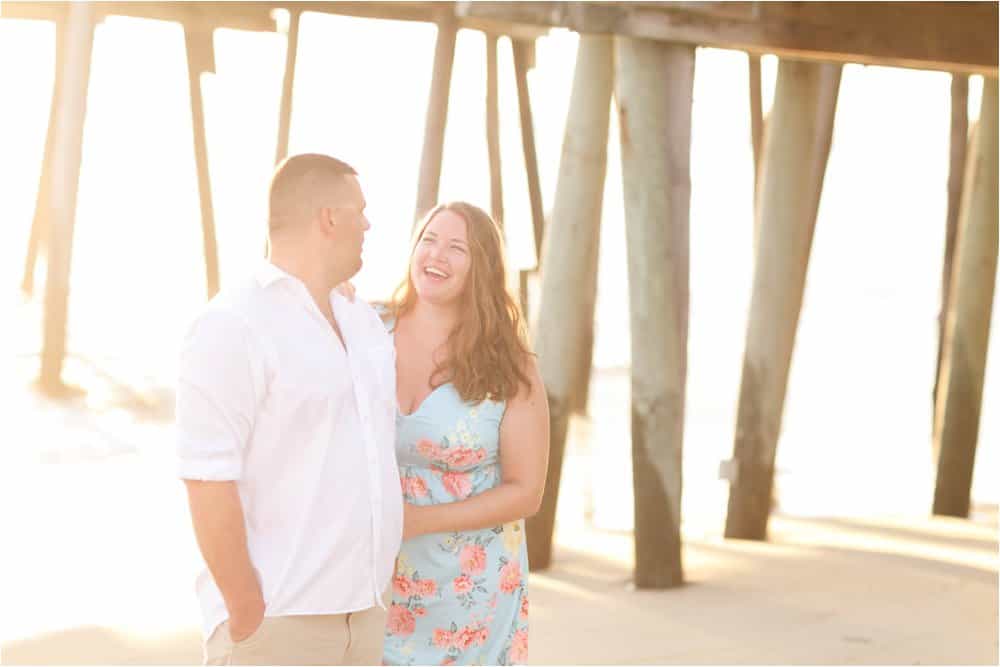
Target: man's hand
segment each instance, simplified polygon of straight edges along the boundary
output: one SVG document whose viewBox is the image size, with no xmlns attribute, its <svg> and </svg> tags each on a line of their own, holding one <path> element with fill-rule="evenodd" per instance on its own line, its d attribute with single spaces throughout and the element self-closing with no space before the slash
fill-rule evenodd
<svg viewBox="0 0 1000 667">
<path fill-rule="evenodd" d="M 207 481 L 185 480 L 197 542 L 209 570 L 225 601 L 229 616 L 229 632 L 234 642 L 246 639 L 259 627 L 264 615 L 265 605 L 259 581 L 248 552 L 243 510 L 236 483 L 232 481 Z"/>
<path fill-rule="evenodd" d="M 232 641 L 236 643 L 246 640 L 258 629 L 263 622 L 265 611 L 265 604 L 263 598 L 259 596 L 229 609 L 229 631 Z"/>
</svg>

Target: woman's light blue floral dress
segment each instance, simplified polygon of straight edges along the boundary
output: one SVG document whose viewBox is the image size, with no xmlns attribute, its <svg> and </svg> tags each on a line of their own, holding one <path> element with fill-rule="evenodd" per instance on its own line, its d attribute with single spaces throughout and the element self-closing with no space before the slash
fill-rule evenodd
<svg viewBox="0 0 1000 667">
<path fill-rule="evenodd" d="M 384 663 L 392 665 L 422 665 L 445 664 L 493 665 L 525 664 L 528 639 L 527 554 L 523 520 L 477 531 L 425 534 L 403 542 L 393 581 L 384 646 Z M 488 400 L 475 404 L 465 402 L 449 382 L 436 388 L 410 416 L 398 413 L 396 450 L 405 501 L 419 506 L 459 501 L 497 486 L 501 481 L 499 457 L 499 428 L 507 404 Z"/>
</svg>

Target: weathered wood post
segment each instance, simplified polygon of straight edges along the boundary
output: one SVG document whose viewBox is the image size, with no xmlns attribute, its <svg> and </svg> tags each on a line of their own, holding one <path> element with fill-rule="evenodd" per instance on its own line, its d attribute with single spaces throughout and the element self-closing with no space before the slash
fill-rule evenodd
<svg viewBox="0 0 1000 667">
<path fill-rule="evenodd" d="M 632 454 L 635 497 L 635 583 L 638 588 L 665 588 L 682 585 L 681 531 L 682 460 L 686 385 L 689 297 L 689 224 L 691 115 L 695 59 L 694 46 L 617 37 L 616 86 L 620 125 L 629 279 L 631 346 Z"/>
<path fill-rule="evenodd" d="M 761 164 L 766 120 L 763 113 L 761 64 L 761 56 L 753 54 L 748 54 L 749 84 L 749 94 L 754 177 L 753 203 L 754 207 L 753 226 L 753 254 L 755 261 L 757 256 L 759 225 L 757 204 L 759 197 Z"/>
<path fill-rule="evenodd" d="M 610 107 L 614 78 L 612 37 L 581 35 L 563 144 L 552 217 L 546 233 L 538 321 L 534 344 L 547 393 L 550 412 L 550 450 L 547 481 L 541 510 L 527 521 L 529 559 L 533 570 L 546 569 L 551 563 L 553 534 L 564 450 L 573 397 L 578 388 L 580 349 L 583 339 L 579 334 L 593 328 L 593 296 L 587 294 L 587 276 L 596 272 L 596 253 L 587 249 L 598 240 L 606 170 Z"/>
<path fill-rule="evenodd" d="M 93 7 L 88 3 L 74 3 L 69 7 L 65 28 L 65 47 L 59 55 L 57 70 L 62 73 L 57 94 L 59 105 L 55 110 L 50 190 L 47 206 L 43 203 L 49 222 L 43 341 L 39 386 L 46 394 L 59 395 L 67 391 L 61 377 L 66 348 L 69 291 L 77 195 L 83 144 L 83 137 L 95 23 Z"/>
<path fill-rule="evenodd" d="M 542 246 L 544 230 L 544 210 L 538 171 L 532 111 L 527 75 L 534 63 L 534 41 L 519 39 L 512 39 L 512 46 L 519 108 L 522 144 L 530 204 L 537 265 L 536 271 L 541 268 Z M 522 310 L 528 317 L 528 271 L 521 271 L 519 276 L 520 284 L 520 297 Z"/>
<path fill-rule="evenodd" d="M 290 132 L 290 119 L 292 110 L 294 81 L 297 59 L 297 52 L 301 11 L 297 9 L 290 9 L 289 14 L 289 22 L 287 36 L 285 72 L 284 72 L 280 105 L 278 134 L 275 159 L 276 164 L 287 157 Z"/>
<path fill-rule="evenodd" d="M 764 126 L 762 95 L 761 56 L 748 53 L 749 91 L 752 148 L 754 168 L 754 200 L 756 203 L 760 174 L 760 165 L 763 142 Z"/>
<path fill-rule="evenodd" d="M 941 306 L 938 317 L 938 350 L 932 398 L 932 407 L 936 429 L 937 409 L 941 369 L 945 343 L 946 323 L 950 302 L 950 289 L 953 267 L 955 242 L 962 191 L 963 174 L 965 169 L 968 138 L 968 75 L 953 74 L 951 89 L 951 120 L 949 172 L 947 188 L 948 199 L 947 204 L 945 246 L 942 270 Z M 937 461 L 937 440 L 932 438 L 933 460 Z"/>
<path fill-rule="evenodd" d="M 503 197 L 500 144 L 499 112 L 498 47 L 498 39 L 495 34 L 487 33 L 486 38 L 487 71 L 486 110 L 486 129 L 490 182 L 491 215 L 502 228 L 504 224 Z"/>
<path fill-rule="evenodd" d="M 443 11 L 437 24 L 438 29 L 431 86 L 428 101 L 423 146 L 420 167 L 416 208 L 414 218 L 414 224 L 437 203 L 442 165 L 444 139 L 457 30 L 457 22 L 449 7 L 448 12 Z"/>
<path fill-rule="evenodd" d="M 964 517 L 969 515 L 971 486 L 979 427 L 983 387 L 998 256 L 998 90 L 996 78 L 984 77 L 980 117 L 968 155 L 956 243 L 955 270 L 951 287 L 951 309 L 947 318 L 946 345 L 939 396 L 936 438 L 940 442 L 933 514 Z"/>
<path fill-rule="evenodd" d="M 495 33 L 485 33 L 486 41 L 487 70 L 485 103 L 486 107 L 486 131 L 490 186 L 491 215 L 505 234 L 505 220 L 503 198 L 503 185 L 501 161 L 498 59 L 498 37 Z M 522 292 L 521 310 L 527 312 Z"/>
<path fill-rule="evenodd" d="M 775 453 L 780 430 L 786 388 L 821 190 L 832 134 L 841 66 L 780 60 L 774 104 L 768 121 L 757 211 L 759 224 L 757 260 L 755 266 L 742 376 L 734 448 L 734 461 L 725 532 L 726 538 L 765 539 L 771 506 Z"/>
<path fill-rule="evenodd" d="M 187 60 L 192 126 L 203 237 L 206 277 L 206 284 L 208 299 L 212 297 L 218 292 L 220 284 L 217 242 L 215 229 L 205 124 L 204 99 L 202 94 L 200 77 L 203 72 L 214 72 L 215 66 L 214 59 L 213 30 L 185 25 L 184 29 Z"/>
<path fill-rule="evenodd" d="M 589 398 L 590 381 L 593 367 L 593 353 L 595 338 L 595 330 L 593 326 L 597 292 L 600 242 L 600 224 L 595 226 L 593 239 L 589 245 L 590 256 L 587 260 L 587 266 L 593 268 L 582 277 L 582 293 L 585 299 L 583 309 L 587 315 L 584 321 L 592 323 L 578 332 L 580 339 L 580 353 L 576 363 L 577 378 L 573 383 L 575 389 L 572 395 L 570 408 L 573 414 L 586 415 Z"/>
<path fill-rule="evenodd" d="M 33 295 L 35 269 L 38 255 L 45 244 L 51 224 L 50 214 L 53 157 L 56 138 L 55 134 L 56 120 L 60 106 L 60 96 L 63 85 L 65 64 L 66 16 L 62 14 L 54 23 L 55 31 L 55 72 L 48 124 L 35 207 L 29 238 L 21 287 L 26 294 Z"/>
</svg>

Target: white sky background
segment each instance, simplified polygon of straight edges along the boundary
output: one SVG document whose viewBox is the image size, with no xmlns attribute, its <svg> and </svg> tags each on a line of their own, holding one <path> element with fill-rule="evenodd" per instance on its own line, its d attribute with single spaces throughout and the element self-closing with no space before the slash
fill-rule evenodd
<svg viewBox="0 0 1000 667">
<path fill-rule="evenodd" d="M 850 65 L 844 69 L 835 130 L 791 374 L 778 466 L 797 473 L 788 490 L 802 511 L 815 509 L 814 496 L 835 510 L 861 497 L 869 506 L 925 512 L 933 479 L 929 474 L 930 411 L 945 221 L 950 102 L 948 74 Z M 73 259 L 69 346 L 73 353 L 126 366 L 152 383 L 172 385 L 176 346 L 189 318 L 204 301 L 204 271 L 182 29 L 175 24 L 112 17 L 99 27 L 95 38 Z M 304 14 L 302 26 L 289 151 L 326 152 L 348 160 L 360 171 L 373 226 L 366 242 L 365 267 L 355 281 L 364 297 L 385 297 L 405 268 L 435 38 L 434 26 Z M 691 320 L 685 472 L 689 489 L 716 487 L 716 464 L 731 453 L 752 269 L 752 175 L 746 55 L 702 48 L 697 55 L 693 116 L 691 226 Z M 217 72 L 204 77 L 215 213 L 223 284 L 244 274 L 263 253 L 265 190 L 272 166 L 285 47 L 284 36 L 221 30 L 215 33 Z M 53 29 L 48 23 L 8 20 L 0 22 L 0 206 L 4 235 L 0 250 L 4 305 L 19 313 L 37 313 L 37 303 L 24 305 L 17 290 L 33 211 L 52 83 Z M 489 209 L 485 129 L 485 40 L 481 34 L 462 31 L 457 44 L 440 198 L 464 198 Z M 600 269 L 595 364 L 602 368 L 625 366 L 629 359 L 627 280 L 616 118 L 612 118 Z M 529 76 L 545 208 L 552 205 L 577 41 L 574 33 L 555 31 L 538 42 L 536 67 Z M 534 256 L 509 41 L 500 40 L 501 131 L 506 219 L 513 263 L 530 266 Z M 998 327 L 994 325 L 974 492 L 977 500 L 996 503 L 1000 432 L 998 368 Z M 604 468 L 609 487 L 624 486 L 629 477 L 627 413 L 623 430 L 608 432 L 616 464 Z M 19 322 L 15 354 L 38 351 L 37 322 Z M 776 59 L 764 60 L 765 102 L 772 96 Z M 980 81 L 973 78 L 969 110 L 977 116 Z"/>
</svg>

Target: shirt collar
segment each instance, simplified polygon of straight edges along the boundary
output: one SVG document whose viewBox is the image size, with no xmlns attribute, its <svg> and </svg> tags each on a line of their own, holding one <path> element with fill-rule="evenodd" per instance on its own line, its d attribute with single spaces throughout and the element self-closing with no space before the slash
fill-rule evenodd
<svg viewBox="0 0 1000 667">
<path fill-rule="evenodd" d="M 287 280 L 298 283 L 302 286 L 302 291 L 308 295 L 305 285 L 297 278 L 265 259 L 261 261 L 256 270 L 254 275 L 258 283 L 262 288 L 266 288 L 280 281 Z M 346 298 L 341 295 L 335 290 L 331 290 L 329 297 L 331 306 L 336 311 L 339 303 L 342 306 L 350 303 Z"/>
<path fill-rule="evenodd" d="M 255 272 L 255 276 L 258 283 L 263 289 L 281 280 L 291 278 L 292 276 L 267 260 L 262 260 Z"/>
</svg>

